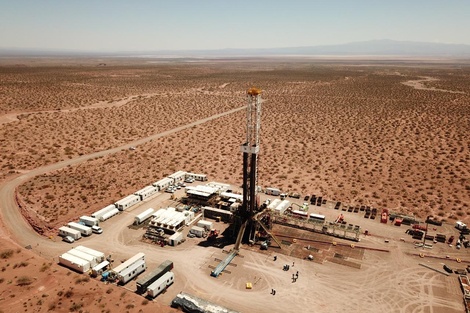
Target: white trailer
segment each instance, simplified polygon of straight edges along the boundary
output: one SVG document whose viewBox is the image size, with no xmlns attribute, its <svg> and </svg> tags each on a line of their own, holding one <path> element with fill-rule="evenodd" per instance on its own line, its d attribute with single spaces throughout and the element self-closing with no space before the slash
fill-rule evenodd
<svg viewBox="0 0 470 313">
<path fill-rule="evenodd" d="M 213 227 L 213 222 L 205 220 L 201 220 L 197 222 L 197 226 L 204 228 L 206 230 L 211 230 Z"/>
<path fill-rule="evenodd" d="M 141 201 L 139 196 L 135 195 L 130 195 L 120 200 L 115 203 L 116 207 L 121 211 L 123 211 L 127 209 L 132 206 Z"/>
<path fill-rule="evenodd" d="M 165 190 L 167 188 L 171 185 L 172 185 L 173 181 L 171 178 L 166 177 L 152 184 L 152 186 L 156 187 L 158 190 L 159 191 Z"/>
<path fill-rule="evenodd" d="M 207 181 L 207 175 L 203 174 L 187 173 L 186 172 L 185 178 L 188 179 L 186 178 L 191 178 L 197 181 Z"/>
<path fill-rule="evenodd" d="M 91 255 L 76 249 L 72 249 L 66 252 L 69 254 L 80 258 L 90 263 L 91 268 L 92 267 L 98 264 L 97 260 Z"/>
<path fill-rule="evenodd" d="M 103 262 L 105 259 L 105 255 L 104 253 L 87 247 L 80 245 L 76 247 L 73 249 L 80 251 L 81 251 L 93 256 L 95 259 L 97 263 Z"/>
<path fill-rule="evenodd" d="M 274 208 L 275 213 L 282 214 L 284 213 L 286 209 L 290 206 L 290 202 L 287 200 L 283 200 L 279 205 Z"/>
<path fill-rule="evenodd" d="M 281 191 L 279 189 L 275 188 L 274 188 L 269 187 L 265 189 L 265 194 L 269 195 L 278 196 L 280 195 Z"/>
<path fill-rule="evenodd" d="M 147 288 L 147 292 L 148 296 L 154 298 L 159 294 L 165 290 L 174 282 L 174 273 L 172 272 L 168 272 L 158 279 Z"/>
<path fill-rule="evenodd" d="M 205 231 L 204 228 L 197 226 L 193 226 L 190 230 L 189 232 L 195 235 L 200 238 L 201 237 L 203 237 Z"/>
<path fill-rule="evenodd" d="M 59 228 L 59 236 L 63 237 L 68 236 L 72 237 L 75 241 L 76 240 L 81 238 L 81 232 L 79 231 L 66 226 L 64 226 Z"/>
<path fill-rule="evenodd" d="M 92 268 L 92 275 L 95 276 L 95 277 L 100 275 L 106 270 L 110 263 L 108 262 L 110 261 L 105 260 Z"/>
<path fill-rule="evenodd" d="M 145 260 L 139 260 L 120 272 L 117 276 L 119 283 L 124 284 L 125 284 L 138 275 L 146 270 L 146 265 Z"/>
<path fill-rule="evenodd" d="M 70 222 L 66 225 L 70 228 L 80 231 L 82 236 L 88 236 L 92 234 L 92 230 L 91 227 L 86 226 L 75 222 Z"/>
<path fill-rule="evenodd" d="M 102 216 L 101 215 L 100 221 L 105 221 L 110 218 L 118 214 L 119 214 L 120 211 L 116 208 L 106 213 Z"/>
<path fill-rule="evenodd" d="M 138 253 L 132 257 L 121 264 L 115 267 L 112 271 L 118 274 L 127 268 L 140 261 L 141 260 L 145 261 L 145 254 L 143 253 Z"/>
<path fill-rule="evenodd" d="M 92 214 L 92 217 L 96 218 L 101 221 L 101 217 L 107 213 L 115 209 L 117 209 L 116 208 L 115 204 L 111 204 L 100 210 Z"/>
<path fill-rule="evenodd" d="M 141 224 L 142 223 L 146 220 L 151 217 L 154 212 L 154 209 L 152 208 L 150 208 L 136 216 L 135 219 L 134 224 L 137 225 Z"/>
<path fill-rule="evenodd" d="M 280 204 L 282 200 L 278 199 L 274 199 L 267 207 L 268 209 L 273 210 Z"/>
<path fill-rule="evenodd" d="M 85 216 L 81 216 L 80 219 L 80 223 L 82 223 L 87 226 L 91 227 L 93 226 L 97 226 L 99 224 L 99 220 L 97 218 L 93 217 Z"/>
<path fill-rule="evenodd" d="M 168 241 L 169 245 L 173 246 L 177 246 L 183 239 L 183 235 L 182 232 L 176 232 L 168 238 Z"/>
<path fill-rule="evenodd" d="M 90 263 L 87 261 L 75 256 L 71 255 L 67 253 L 65 253 L 60 256 L 59 257 L 59 264 L 61 264 L 69 268 L 77 271 L 81 273 L 83 273 L 89 271 L 90 267 Z"/>
<path fill-rule="evenodd" d="M 158 188 L 152 185 L 153 186 L 147 186 L 140 190 L 134 193 L 135 195 L 139 196 L 141 201 L 142 201 L 147 198 L 158 192 Z"/>
<path fill-rule="evenodd" d="M 183 171 L 178 171 L 168 176 L 172 181 L 173 185 L 174 184 L 182 183 L 185 179 L 187 173 Z"/>
</svg>

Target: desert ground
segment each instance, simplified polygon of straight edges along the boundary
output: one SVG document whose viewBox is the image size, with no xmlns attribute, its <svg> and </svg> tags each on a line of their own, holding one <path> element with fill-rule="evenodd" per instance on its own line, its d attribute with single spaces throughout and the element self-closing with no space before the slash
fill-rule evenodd
<svg viewBox="0 0 470 313">
<path fill-rule="evenodd" d="M 45 238 L 56 235 L 58 227 L 84 214 L 89 214 L 178 170 L 207 174 L 210 180 L 241 185 L 241 154 L 238 147 L 244 142 L 246 90 L 253 85 L 263 90 L 259 186 L 279 188 L 286 192 L 299 192 L 355 205 L 363 204 L 424 218 L 429 215 L 450 223 L 459 220 L 470 222 L 469 140 L 470 126 L 470 66 L 461 62 L 335 62 L 307 60 L 262 60 L 251 60 L 186 62 L 170 60 L 153 63 L 143 60 L 107 61 L 105 66 L 96 60 L 65 61 L 61 63 L 32 60 L 11 60 L 0 62 L 0 143 L 1 147 L 0 176 L 2 186 L 15 186 L 14 194 L 22 213 L 33 229 Z M 2 236 L 24 244 L 12 230 L 14 225 L 5 225 Z M 372 269 L 375 262 L 390 262 L 390 258 L 366 254 L 366 261 Z M 324 303 L 322 312 L 335 312 L 341 308 Z M 23 258 L 24 249 L 13 246 L 13 257 Z M 52 265 L 48 270 L 67 276 L 67 272 Z M 39 267 L 51 261 L 32 256 Z M 70 284 L 77 288 L 92 282 L 75 283 L 72 277 Z M 399 311 L 397 307 L 378 307 L 385 311 Z M 247 312 L 248 304 L 240 304 L 243 312 Z M 401 312 L 420 311 L 419 306 Z M 249 255 L 258 263 L 257 253 Z M 357 303 L 356 312 L 365 309 Z M 237 300 L 246 296 L 241 292 Z"/>
</svg>

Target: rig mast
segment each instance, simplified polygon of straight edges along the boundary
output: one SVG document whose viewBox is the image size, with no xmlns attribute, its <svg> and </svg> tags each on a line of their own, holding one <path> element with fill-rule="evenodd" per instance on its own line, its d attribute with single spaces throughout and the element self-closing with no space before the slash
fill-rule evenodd
<svg viewBox="0 0 470 313">
<path fill-rule="evenodd" d="M 239 214 L 241 221 L 241 226 L 235 243 L 234 250 L 238 251 L 248 223 L 252 220 L 254 215 L 257 213 L 259 206 L 257 194 L 257 166 L 260 138 L 261 97 L 261 90 L 256 88 L 250 88 L 247 92 L 247 125 L 246 142 L 241 145 L 241 151 L 243 154 L 243 202 Z"/>
</svg>

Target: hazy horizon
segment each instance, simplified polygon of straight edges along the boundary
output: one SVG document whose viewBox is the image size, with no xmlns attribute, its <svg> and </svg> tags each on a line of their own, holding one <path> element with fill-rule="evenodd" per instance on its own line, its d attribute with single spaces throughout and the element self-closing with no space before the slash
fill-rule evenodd
<svg viewBox="0 0 470 313">
<path fill-rule="evenodd" d="M 142 1 L 134 3 L 120 0 L 96 2 L 92 1 L 68 2 L 53 0 L 39 2 L 28 0 L 10 1 L 0 0 L 1 7 L 0 16 L 3 25 L 0 29 L 0 49 L 81 51 L 85 52 L 154 51 L 245 49 L 263 49 L 336 45 L 382 39 L 401 41 L 458 44 L 470 45 L 470 38 L 464 30 L 470 28 L 470 2 L 452 0 L 444 2 L 436 0 L 379 2 L 370 0 L 354 1 L 337 0 L 329 1 L 259 1 L 253 2 L 241 0 L 234 3 L 214 1 Z"/>
</svg>

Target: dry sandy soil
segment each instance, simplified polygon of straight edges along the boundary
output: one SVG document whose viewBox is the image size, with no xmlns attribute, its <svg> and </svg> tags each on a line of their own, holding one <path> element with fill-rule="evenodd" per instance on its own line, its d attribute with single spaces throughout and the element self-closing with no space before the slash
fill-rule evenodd
<svg viewBox="0 0 470 313">
<path fill-rule="evenodd" d="M 253 85 L 263 89 L 263 108 L 259 182 L 261 186 L 316 195 L 353 204 L 364 204 L 423 217 L 433 215 L 441 219 L 470 221 L 470 152 L 470 68 L 464 64 L 347 63 L 262 61 L 203 62 L 194 63 L 166 62 L 147 64 L 143 62 L 109 62 L 107 67 L 89 63 L 60 65 L 29 62 L 24 66 L 0 65 L 0 178 L 3 183 L 35 168 L 116 147 L 245 105 L 244 91 Z M 43 235 L 52 235 L 64 223 L 103 207 L 177 170 L 205 173 L 210 179 L 241 184 L 241 155 L 238 147 L 244 141 L 245 123 L 243 110 L 232 114 L 139 144 L 136 150 L 124 150 L 41 175 L 25 182 L 18 189 L 18 200 L 28 221 Z M 60 290 L 79 287 L 73 279 Z M 70 310 L 68 300 L 61 299 L 65 310 Z M 35 266 L 39 268 L 45 261 L 40 260 Z M 12 256 L 28 252 L 22 250 Z"/>
</svg>

